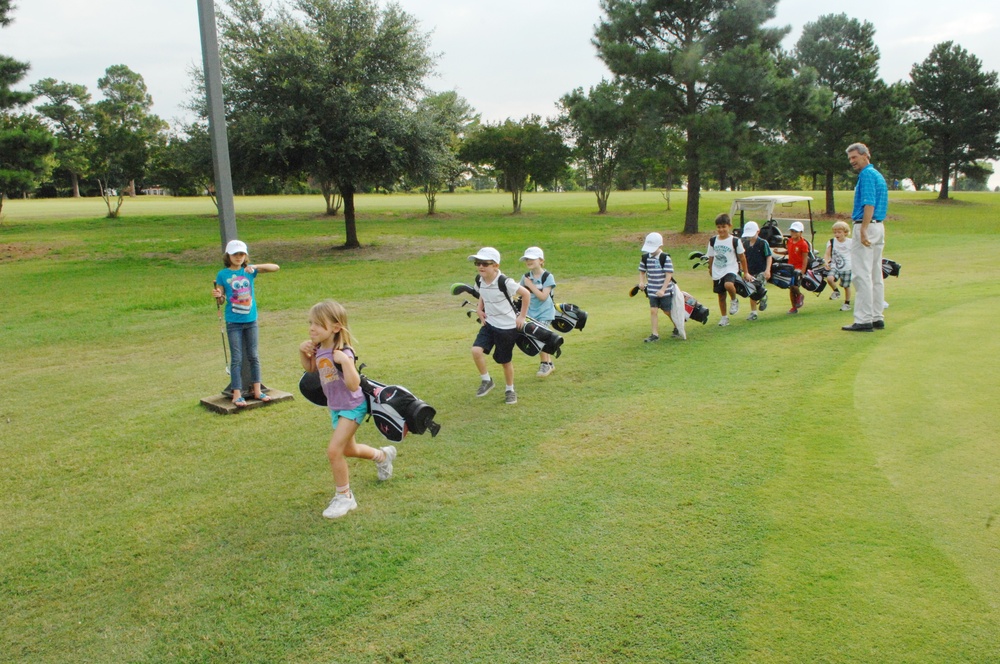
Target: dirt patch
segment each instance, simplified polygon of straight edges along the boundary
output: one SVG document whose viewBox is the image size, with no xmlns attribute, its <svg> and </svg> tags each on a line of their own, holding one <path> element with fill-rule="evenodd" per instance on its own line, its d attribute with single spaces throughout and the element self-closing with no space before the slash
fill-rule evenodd
<svg viewBox="0 0 1000 664">
<path fill-rule="evenodd" d="M 665 250 L 694 246 L 705 246 L 714 233 L 702 232 L 691 234 L 686 234 L 675 231 L 659 231 L 663 237 Z M 640 249 L 648 232 L 641 233 L 632 233 L 616 237 L 614 241 L 636 246 Z"/>
<path fill-rule="evenodd" d="M 2 244 L 0 247 L 0 262 L 11 261 L 44 257 L 48 255 L 54 251 L 54 247 L 48 246 L 21 244 Z"/>
</svg>

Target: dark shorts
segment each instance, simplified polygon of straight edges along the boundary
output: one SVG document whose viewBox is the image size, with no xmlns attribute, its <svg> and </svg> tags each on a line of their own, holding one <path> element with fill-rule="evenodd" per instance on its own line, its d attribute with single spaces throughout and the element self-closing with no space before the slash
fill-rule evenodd
<svg viewBox="0 0 1000 664">
<path fill-rule="evenodd" d="M 672 304 L 673 289 L 668 287 L 667 292 L 664 296 L 660 297 L 653 295 L 648 296 L 650 308 L 655 309 L 661 309 L 669 314 Z"/>
<path fill-rule="evenodd" d="M 717 294 L 727 293 L 725 286 L 728 283 L 734 283 L 736 279 L 736 275 L 732 273 L 728 273 L 721 279 L 713 280 L 713 292 Z"/>
<path fill-rule="evenodd" d="M 493 350 L 493 359 L 498 364 L 505 364 L 512 361 L 513 349 L 517 338 L 520 333 L 517 329 L 504 330 L 496 328 L 487 323 L 481 327 L 473 346 L 482 348 L 487 355 Z"/>
</svg>

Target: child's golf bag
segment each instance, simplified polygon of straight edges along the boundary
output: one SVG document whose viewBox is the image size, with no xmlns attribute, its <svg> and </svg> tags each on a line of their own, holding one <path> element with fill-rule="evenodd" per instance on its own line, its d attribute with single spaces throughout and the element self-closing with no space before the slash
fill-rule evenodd
<svg viewBox="0 0 1000 664">
<path fill-rule="evenodd" d="M 703 324 L 707 323 L 710 312 L 708 308 L 701 304 L 689 293 L 680 291 L 684 298 L 684 305 L 686 314 L 689 319 L 694 320 Z"/>
<path fill-rule="evenodd" d="M 747 286 L 749 291 L 749 298 L 755 301 L 759 301 L 763 299 L 767 292 L 767 290 L 762 275 L 758 275 L 751 281 L 747 282 Z"/>
<path fill-rule="evenodd" d="M 750 286 L 740 275 L 736 274 L 733 282 L 737 295 L 744 298 L 749 297 L 751 293 Z"/>
<path fill-rule="evenodd" d="M 883 275 L 883 278 L 890 276 L 898 277 L 901 270 L 901 265 L 891 259 L 883 258 L 881 266 Z"/>
<path fill-rule="evenodd" d="M 561 353 L 562 337 L 534 321 L 528 319 L 514 343 L 527 355 L 532 357 L 542 352 L 559 357 Z"/>
<path fill-rule="evenodd" d="M 772 247 L 783 247 L 785 241 L 776 221 L 772 219 L 764 223 L 760 228 L 759 236 Z"/>
<path fill-rule="evenodd" d="M 410 432 L 420 435 L 429 430 L 432 436 L 436 436 L 441 426 L 434 421 L 436 410 L 399 385 L 386 385 L 361 375 L 361 388 L 368 400 L 369 413 L 380 433 L 390 441 L 399 442 Z"/>
<path fill-rule="evenodd" d="M 772 265 L 770 283 L 782 289 L 786 289 L 799 284 L 799 272 L 791 265 L 787 263 L 776 263 Z"/>
<path fill-rule="evenodd" d="M 555 306 L 557 312 L 556 316 L 552 322 L 552 327 L 558 331 L 564 333 L 568 333 L 574 329 L 583 330 L 587 321 L 587 313 L 575 305 L 567 303 L 557 304 Z"/>
<path fill-rule="evenodd" d="M 809 269 L 801 277 L 801 284 L 804 289 L 819 295 L 825 288 L 827 284 L 825 277 L 827 272 L 822 269 Z"/>
<path fill-rule="evenodd" d="M 370 418 L 375 420 L 376 427 L 382 435 L 391 441 L 398 442 L 409 432 L 421 434 L 429 430 L 432 436 L 436 436 L 441 426 L 434 421 L 435 409 L 419 399 L 407 390 L 399 386 L 388 386 L 368 378 L 361 374 L 361 388 L 366 396 Z M 319 406 L 327 407 L 327 401 L 317 372 L 305 372 L 300 379 L 299 386 L 300 391 L 307 400 Z"/>
</svg>

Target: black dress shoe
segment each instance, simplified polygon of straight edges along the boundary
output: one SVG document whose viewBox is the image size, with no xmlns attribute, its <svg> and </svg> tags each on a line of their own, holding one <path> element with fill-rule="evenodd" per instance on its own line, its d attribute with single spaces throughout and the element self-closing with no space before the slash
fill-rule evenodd
<svg viewBox="0 0 1000 664">
<path fill-rule="evenodd" d="M 841 327 L 845 331 L 862 332 L 872 332 L 873 328 L 872 324 L 862 324 L 854 323 L 853 325 Z"/>
<path fill-rule="evenodd" d="M 877 330 L 881 330 L 885 329 L 885 325 L 884 320 L 880 320 L 878 321 L 873 321 L 872 326 L 873 329 Z"/>
</svg>

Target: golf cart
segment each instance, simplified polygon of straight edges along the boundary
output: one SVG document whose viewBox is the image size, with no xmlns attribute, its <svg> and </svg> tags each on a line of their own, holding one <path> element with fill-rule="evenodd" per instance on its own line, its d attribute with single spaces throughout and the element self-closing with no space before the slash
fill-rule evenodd
<svg viewBox="0 0 1000 664">
<path fill-rule="evenodd" d="M 736 235 L 741 237 L 743 227 L 747 221 L 756 221 L 761 229 L 761 237 L 773 247 L 785 247 L 785 238 L 789 235 L 788 229 L 792 222 L 799 221 L 804 225 L 804 235 L 809 239 L 811 244 L 815 247 L 815 235 L 811 207 L 812 197 L 787 195 L 764 195 L 734 199 L 729 214 L 733 224 L 738 229 Z M 777 219 L 774 213 L 776 208 L 781 208 Z"/>
</svg>

